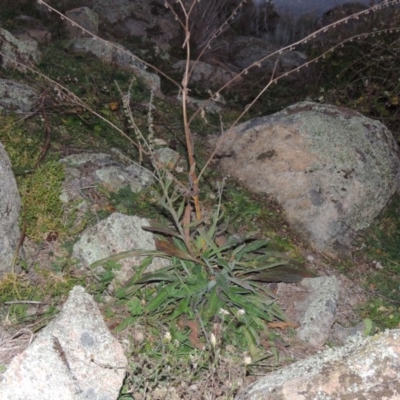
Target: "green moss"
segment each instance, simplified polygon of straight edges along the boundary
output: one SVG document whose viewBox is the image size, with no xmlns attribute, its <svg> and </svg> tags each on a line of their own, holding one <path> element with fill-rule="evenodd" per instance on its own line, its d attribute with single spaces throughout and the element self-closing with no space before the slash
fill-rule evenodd
<svg viewBox="0 0 400 400">
<path fill-rule="evenodd" d="M 19 176 L 25 175 L 33 170 L 35 161 L 37 160 L 41 151 L 41 144 L 44 138 L 43 132 L 43 128 L 40 123 L 30 121 L 24 124 L 18 121 L 16 116 L 0 116 L 0 141 L 4 146 L 10 158 L 14 172 Z"/>
<path fill-rule="evenodd" d="M 30 177 L 20 181 L 19 188 L 23 201 L 23 210 L 22 217 L 23 221 L 27 223 L 27 234 L 32 240 L 37 241 L 43 239 L 45 234 L 51 231 L 57 232 L 59 236 L 65 233 L 65 224 L 63 220 L 63 206 L 59 197 L 61 193 L 64 176 L 64 167 L 57 161 L 50 161 L 40 166 Z"/>
<path fill-rule="evenodd" d="M 134 194 L 128 186 L 115 193 L 110 193 L 110 202 L 117 212 L 129 215 L 134 215 L 145 218 L 155 218 L 163 212 L 162 208 L 158 204 L 159 197 L 151 187 L 143 191 Z"/>
</svg>

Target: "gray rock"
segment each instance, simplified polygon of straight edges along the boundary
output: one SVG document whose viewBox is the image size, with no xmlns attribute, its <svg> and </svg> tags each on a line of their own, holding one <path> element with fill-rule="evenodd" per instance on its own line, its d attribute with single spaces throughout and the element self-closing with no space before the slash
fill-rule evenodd
<svg viewBox="0 0 400 400">
<path fill-rule="evenodd" d="M 257 381 L 244 390 L 237 396 L 236 400 L 317 400 L 358 399 L 372 400 L 381 399 L 389 399 L 396 400 L 400 398 L 400 388 L 398 374 L 400 366 L 400 350 L 398 345 L 400 338 L 400 330 L 387 331 L 373 337 L 365 338 L 359 337 L 345 346 L 333 349 L 329 349 L 305 360 L 300 361 L 282 369 L 271 373 Z"/>
<path fill-rule="evenodd" d="M 112 24 L 119 22 L 132 15 L 137 7 L 141 8 L 141 6 L 136 3 L 138 2 L 127 0 L 114 0 L 112 3 L 107 0 L 95 0 L 93 4 L 93 10 L 101 16 L 105 20 L 109 23 Z"/>
<path fill-rule="evenodd" d="M 66 177 L 63 185 L 62 200 L 65 203 L 72 201 L 86 201 L 85 190 L 102 186 L 111 192 L 116 192 L 121 189 L 129 186 L 134 193 L 138 192 L 153 183 L 153 174 L 146 169 L 135 164 L 126 165 L 116 157 L 103 153 L 80 153 L 65 157 L 60 161 L 67 166 L 65 170 Z"/>
<path fill-rule="evenodd" d="M 9 32 L 1 28 L 0 29 L 0 51 L 2 55 L 0 62 L 2 68 L 12 68 L 23 72 L 27 71 L 24 65 L 36 65 L 40 60 L 42 56 L 40 51 L 39 51 L 37 42 L 33 39 L 29 40 L 20 40 L 15 37 Z"/>
<path fill-rule="evenodd" d="M 32 110 L 34 104 L 38 97 L 36 92 L 28 86 L 5 79 L 0 79 L 0 110 L 4 110 L 4 112 L 22 113 L 26 113 Z"/>
<path fill-rule="evenodd" d="M 92 35 L 82 31 L 81 27 L 90 32 L 97 35 L 98 33 L 98 15 L 91 10 L 87 7 L 80 7 L 66 12 L 66 17 L 74 22 L 66 21 L 66 25 L 70 38 L 87 37 Z"/>
<path fill-rule="evenodd" d="M 230 47 L 230 57 L 232 62 L 241 69 L 244 69 L 250 66 L 254 63 L 258 64 L 258 67 L 269 72 L 276 71 L 285 72 L 304 64 L 308 60 L 305 54 L 298 51 L 287 51 L 283 53 L 278 51 L 282 48 L 278 45 L 262 39 L 250 36 L 239 36 L 235 38 Z M 261 62 L 257 63 L 263 58 L 267 58 Z M 275 56 L 267 57 L 273 54 L 274 52 Z"/>
<path fill-rule="evenodd" d="M 154 156 L 155 160 L 158 164 L 161 169 L 173 170 L 175 167 L 180 158 L 180 157 L 179 153 L 167 147 L 163 147 L 163 148 L 156 149 L 154 152 Z"/>
<path fill-rule="evenodd" d="M 230 56 L 232 63 L 241 69 L 245 69 L 255 62 L 257 62 L 261 59 L 278 50 L 279 50 L 279 47 L 262 39 L 251 36 L 239 36 L 235 38 L 230 47 Z M 276 60 L 269 58 L 261 63 L 260 67 L 272 70 Z"/>
<path fill-rule="evenodd" d="M 99 16 L 101 21 L 104 21 L 107 25 L 107 31 L 116 37 L 124 36 L 122 37 L 140 37 L 143 39 L 147 39 L 166 51 L 170 48 L 172 43 L 180 38 L 181 28 L 175 19 L 173 13 L 168 10 L 165 6 L 165 2 L 157 0 L 149 2 L 148 0 L 114 0 L 111 2 L 108 0 L 94 0 L 93 5 L 93 9 Z"/>
<path fill-rule="evenodd" d="M 0 273 L 10 272 L 13 259 L 18 243 L 20 236 L 19 226 L 18 223 L 21 206 L 21 202 L 14 175 L 11 168 L 11 162 L 2 144 L 0 142 L 0 180 L 1 184 L 0 189 Z"/>
<path fill-rule="evenodd" d="M 323 276 L 315 278 L 305 278 L 301 281 L 297 283 L 279 283 L 277 289 L 276 295 L 280 306 L 285 312 L 289 320 L 298 324 L 297 333 L 298 338 L 319 349 L 324 345 L 331 336 L 332 332 L 332 326 L 335 321 L 337 307 L 339 303 L 339 288 L 337 279 L 334 277 Z"/>
<path fill-rule="evenodd" d="M 138 192 L 153 181 L 152 174 L 146 170 L 142 170 L 138 167 L 133 165 L 123 168 L 116 166 L 108 166 L 95 171 L 95 175 L 100 183 L 110 191 L 115 192 L 126 186 L 130 186 L 132 192 Z"/>
<path fill-rule="evenodd" d="M 100 166 L 109 165 L 107 164 L 116 163 L 112 156 L 104 153 L 77 153 L 79 154 L 74 154 L 63 158 L 61 161 L 63 163 L 70 167 L 77 167 L 82 166 L 89 163 L 96 164 Z"/>
<path fill-rule="evenodd" d="M 194 62 L 190 62 L 190 68 L 193 68 L 190 80 L 191 83 L 196 82 L 201 82 L 209 86 L 214 85 L 221 86 L 232 80 L 236 75 L 236 73 L 224 68 L 201 61 L 197 61 L 195 65 Z M 172 68 L 180 72 L 184 71 L 186 67 L 186 60 L 181 60 L 174 64 Z M 237 81 L 238 82 L 242 81 L 242 78 L 238 78 Z"/>
<path fill-rule="evenodd" d="M 117 399 L 126 373 L 127 361 L 120 344 L 109 332 L 93 299 L 82 287 L 75 287 L 71 292 L 59 316 L 46 327 L 36 338 L 29 348 L 14 358 L 6 371 L 0 384 L 1 399 L 8 400 L 72 400 L 95 399 L 112 400 Z"/>
<path fill-rule="evenodd" d="M 95 262 L 127 251 L 136 250 L 155 250 L 155 242 L 152 234 L 143 230 L 141 226 L 149 226 L 148 220 L 134 216 L 129 216 L 119 213 L 113 213 L 109 217 L 84 231 L 79 240 L 74 246 L 72 256 L 77 259 L 85 266 L 89 266 Z M 116 272 L 117 282 L 124 284 L 133 276 L 135 266 L 138 267 L 145 257 L 136 255 L 130 255 L 129 257 L 123 258 L 118 261 L 122 268 Z M 168 261 L 162 258 L 156 257 L 148 267 L 146 271 L 151 272 L 168 265 Z"/>
<path fill-rule="evenodd" d="M 346 344 L 350 340 L 357 336 L 368 336 L 370 328 L 365 320 L 355 326 L 349 327 L 343 327 L 337 324 L 336 323 L 333 329 L 333 334 L 335 341 L 342 345 Z"/>
<path fill-rule="evenodd" d="M 386 206 L 400 185 L 398 147 L 390 131 L 381 123 L 348 109 L 309 102 L 304 102 L 293 105 L 274 115 L 254 119 L 240 125 L 225 134 L 218 150 L 223 170 L 240 181 L 253 192 L 273 195 L 284 208 L 289 223 L 307 241 L 317 249 L 335 256 L 350 249 L 355 234 L 368 226 Z"/>
<path fill-rule="evenodd" d="M 321 348 L 326 342 L 331 332 L 331 328 L 335 320 L 337 304 L 339 296 L 339 291 L 337 281 L 335 277 L 320 277 L 316 278 L 304 278 L 299 285 L 306 287 L 309 293 L 308 298 L 303 302 L 296 305 L 296 309 L 300 312 L 301 317 L 299 318 L 300 326 L 297 330 L 297 334 L 299 338 L 317 348 Z"/>
<path fill-rule="evenodd" d="M 44 27 L 40 20 L 29 16 L 24 15 L 20 15 L 13 19 L 13 27 L 10 33 L 16 38 L 22 41 L 34 40 L 39 43 L 47 43 L 51 41 L 52 36 L 49 30 Z"/>
<path fill-rule="evenodd" d="M 142 79 L 145 85 L 150 89 L 160 94 L 160 86 L 161 88 L 160 78 L 155 74 L 146 71 L 146 66 L 132 53 L 124 47 L 120 45 L 103 40 L 93 38 L 78 38 L 72 41 L 70 48 L 77 52 L 90 53 L 102 60 L 104 62 L 117 65 L 120 68 L 132 71 L 138 78 Z"/>
</svg>

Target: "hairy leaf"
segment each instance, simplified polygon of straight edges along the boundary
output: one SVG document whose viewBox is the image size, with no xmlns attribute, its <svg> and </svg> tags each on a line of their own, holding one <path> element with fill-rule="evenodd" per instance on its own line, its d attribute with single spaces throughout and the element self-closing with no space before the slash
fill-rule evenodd
<svg viewBox="0 0 400 400">
<path fill-rule="evenodd" d="M 134 325 L 137 319 L 137 317 L 134 317 L 130 316 L 123 320 L 114 330 L 114 332 L 119 332 L 125 329 L 130 326 Z"/>
<path fill-rule="evenodd" d="M 169 236 L 178 237 L 176 238 L 181 238 L 181 236 L 178 231 L 175 230 L 157 221 L 148 221 L 150 222 L 150 226 L 144 227 L 146 226 L 142 226 L 143 230 L 152 232 L 156 233 L 160 233 Z"/>
<path fill-rule="evenodd" d="M 155 239 L 155 245 L 157 250 L 161 251 L 170 256 L 175 257 L 182 259 L 191 261 L 198 262 L 198 260 L 190 255 L 190 254 L 180 249 L 173 243 L 169 241 L 163 240 Z"/>
<path fill-rule="evenodd" d="M 269 269 L 259 270 L 255 275 L 254 271 L 250 270 L 242 275 L 246 275 L 246 279 L 263 282 L 278 282 L 293 283 L 301 281 L 304 277 L 315 277 L 315 274 L 303 267 L 300 267 L 288 265 L 281 265 Z"/>
</svg>

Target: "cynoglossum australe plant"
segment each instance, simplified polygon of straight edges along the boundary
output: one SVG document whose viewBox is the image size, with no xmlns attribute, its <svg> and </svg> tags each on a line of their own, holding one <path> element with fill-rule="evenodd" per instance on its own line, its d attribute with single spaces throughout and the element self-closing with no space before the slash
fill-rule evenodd
<svg viewBox="0 0 400 400">
<path fill-rule="evenodd" d="M 268 240 L 255 240 L 250 234 L 240 237 L 225 237 L 223 228 L 219 223 L 222 217 L 221 209 L 222 187 L 220 188 L 218 205 L 211 215 L 209 224 L 191 221 L 192 206 L 185 204 L 185 200 L 172 186 L 173 181 L 167 179 L 161 203 L 174 216 L 174 220 L 178 221 L 176 229 L 155 221 L 145 229 L 160 235 L 156 242 L 156 247 L 162 256 L 168 258 L 171 262 L 169 266 L 155 272 L 142 275 L 138 273 L 126 286 L 116 293 L 119 298 L 135 298 L 137 302 L 144 298 L 144 306 L 134 309 L 131 316 L 123 322 L 120 328 L 124 328 L 135 322 L 138 318 L 151 317 L 161 313 L 167 321 L 179 318 L 188 318 L 195 321 L 197 332 L 202 326 L 205 337 L 208 341 L 213 330 L 220 343 L 231 343 L 238 334 L 242 340 L 241 345 L 247 347 L 254 357 L 257 352 L 257 347 L 260 342 L 259 332 L 265 332 L 269 323 L 276 319 L 286 321 L 285 316 L 276 304 L 273 295 L 261 282 L 273 282 L 278 281 L 295 282 L 313 274 L 270 249 Z M 157 283 L 155 295 L 150 295 L 142 290 L 143 284 Z M 191 337 L 191 343 L 194 347 L 203 348 L 204 342 L 198 337 Z M 226 310 L 223 324 L 215 322 L 221 309 Z M 210 327 L 213 320 L 215 328 Z"/>
</svg>

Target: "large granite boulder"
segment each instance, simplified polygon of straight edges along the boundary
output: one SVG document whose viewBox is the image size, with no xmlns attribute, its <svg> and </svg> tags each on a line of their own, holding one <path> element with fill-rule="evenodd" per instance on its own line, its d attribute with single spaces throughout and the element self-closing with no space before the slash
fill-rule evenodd
<svg viewBox="0 0 400 400">
<path fill-rule="evenodd" d="M 6 79 L 0 79 L 0 111 L 7 113 L 27 113 L 33 109 L 34 105 L 38 98 L 38 94 L 34 90 L 28 86 Z"/>
<path fill-rule="evenodd" d="M 66 26 L 68 33 L 71 38 L 84 37 L 90 37 L 90 34 L 84 31 L 82 31 L 81 27 L 87 31 L 96 35 L 98 34 L 98 15 L 91 10 L 90 8 L 86 7 L 80 7 L 73 9 L 66 12 L 66 16 L 69 20 L 66 21 Z M 70 20 L 74 22 L 70 22 Z"/>
<path fill-rule="evenodd" d="M 4 29 L 0 28 L 0 51 L 2 55 L 0 62 L 1 68 L 9 68 L 16 69 L 22 72 L 26 72 L 27 69 L 25 65 L 29 66 L 38 64 L 42 56 L 41 52 L 39 51 L 38 44 L 35 40 L 31 39 L 27 40 L 19 40 L 8 31 Z"/>
<path fill-rule="evenodd" d="M 389 399 L 395 400 L 400 398 L 400 389 L 398 377 L 398 371 L 400 367 L 400 331 L 398 330 L 387 331 L 378 335 L 364 339 L 360 338 L 356 339 L 345 346 L 334 349 L 330 349 L 267 375 L 245 389 L 237 396 L 236 400 L 307 400 L 362 399 L 366 400 Z"/>
<path fill-rule="evenodd" d="M 77 286 L 71 291 L 68 299 L 58 317 L 39 333 L 31 345 L 22 353 L 16 356 L 11 362 L 3 376 L 0 385 L 1 399 L 8 400 L 28 399 L 33 400 L 51 400 L 56 399 L 69 400 L 100 399 L 115 400 L 119 397 L 119 393 L 125 377 L 127 366 L 127 360 L 120 344 L 110 333 L 93 298 L 81 287 Z"/>
<path fill-rule="evenodd" d="M 172 43 L 180 38 L 181 29 L 180 24 L 176 21 L 172 12 L 165 6 L 165 2 L 161 0 L 155 0 L 151 1 L 145 0 L 114 0 L 111 2 L 107 0 L 93 0 L 93 10 L 99 15 L 100 23 L 104 23 L 107 27 L 107 31 L 114 35 L 114 37 L 126 37 L 147 39 L 154 43 L 162 49 L 169 49 Z"/>
<path fill-rule="evenodd" d="M 225 133 L 217 154 L 224 171 L 240 181 L 252 192 L 271 195 L 283 206 L 289 223 L 307 241 L 318 250 L 335 255 L 350 248 L 356 233 L 369 226 L 376 216 L 384 209 L 399 186 L 399 162 L 397 145 L 392 135 L 384 125 L 349 109 L 309 102 L 303 102 L 291 106 L 276 114 L 248 121 Z"/>
<path fill-rule="evenodd" d="M 11 266 L 19 240 L 20 234 L 18 222 L 21 206 L 21 202 L 14 175 L 11 168 L 11 162 L 2 144 L 0 143 L 0 223 L 0 274 L 12 271 L 11 270 Z"/>
</svg>

